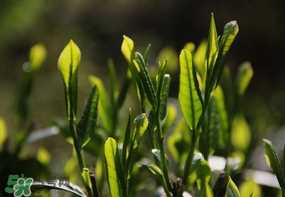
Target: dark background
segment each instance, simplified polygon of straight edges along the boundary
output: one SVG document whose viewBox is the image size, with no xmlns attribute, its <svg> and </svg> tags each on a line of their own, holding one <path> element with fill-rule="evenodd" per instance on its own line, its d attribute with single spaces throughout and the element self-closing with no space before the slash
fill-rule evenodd
<svg viewBox="0 0 285 197">
<path fill-rule="evenodd" d="M 106 63 L 108 58 L 113 58 L 118 71 L 124 71 L 126 66 L 120 52 L 120 47 L 123 33 L 131 36 L 142 49 L 148 42 L 152 43 L 152 62 L 160 49 L 166 46 L 172 46 L 179 52 L 186 42 L 191 41 L 197 44 L 208 35 L 210 13 L 214 11 L 218 30 L 222 33 L 223 25 L 230 20 L 237 20 L 240 27 L 240 32 L 229 57 L 227 61 L 228 66 L 233 70 L 241 63 L 246 60 L 251 61 L 254 69 L 254 76 L 245 100 L 244 107 L 250 120 L 254 118 L 253 125 L 257 133 L 278 128 L 284 124 L 285 114 L 284 101 L 285 97 L 284 80 L 285 69 L 284 60 L 284 39 L 285 29 L 284 22 L 285 16 L 284 7 L 284 1 L 248 0 L 231 1 L 227 0 L 195 1 L 183 0 L 64 0 L 1 0 L 0 7 L 0 115 L 8 121 L 8 127 L 13 128 L 15 120 L 13 113 L 14 100 L 22 72 L 22 64 L 27 60 L 30 47 L 37 42 L 42 42 L 48 49 L 48 58 L 43 68 L 37 76 L 35 88 L 32 98 L 32 117 L 42 127 L 47 126 L 55 117 L 63 117 L 65 110 L 62 85 L 57 68 L 57 59 L 60 52 L 70 38 L 74 39 L 80 47 L 82 52 L 82 62 L 80 70 L 80 92 L 79 97 L 82 101 L 89 90 L 87 76 L 92 73 L 103 78 L 107 71 Z"/>
</svg>

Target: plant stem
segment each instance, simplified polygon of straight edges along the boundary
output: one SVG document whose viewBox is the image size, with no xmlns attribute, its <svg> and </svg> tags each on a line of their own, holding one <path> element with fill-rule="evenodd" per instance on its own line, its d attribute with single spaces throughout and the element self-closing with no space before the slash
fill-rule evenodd
<svg viewBox="0 0 285 197">
<path fill-rule="evenodd" d="M 84 167 L 85 167 L 84 161 L 82 156 L 81 152 L 77 139 L 78 139 L 77 137 L 77 133 L 76 129 L 75 122 L 73 114 L 73 113 L 72 111 L 70 116 L 69 123 L 69 127 L 72 134 L 74 147 L 76 152 L 77 160 L 78 158 L 78 163 L 80 168 L 80 172 L 82 172 Z"/>
</svg>

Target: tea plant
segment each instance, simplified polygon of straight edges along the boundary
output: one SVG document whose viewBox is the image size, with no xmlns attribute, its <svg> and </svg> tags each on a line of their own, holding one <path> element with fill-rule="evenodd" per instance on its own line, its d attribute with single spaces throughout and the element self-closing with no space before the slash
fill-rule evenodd
<svg viewBox="0 0 285 197">
<path fill-rule="evenodd" d="M 194 196 L 241 196 L 240 192 L 233 180 L 241 181 L 239 173 L 244 170 L 250 157 L 251 135 L 250 127 L 242 111 L 241 104 L 243 97 L 253 75 L 253 71 L 249 62 L 243 63 L 238 69 L 237 77 L 232 77 L 232 73 L 225 65 L 225 61 L 231 47 L 239 31 L 239 27 L 236 21 L 226 23 L 222 33 L 218 35 L 213 13 L 210 20 L 208 39 L 201 42 L 196 50 L 194 43 L 187 43 L 181 51 L 177 61 L 175 52 L 168 49 L 161 53 L 157 68 L 151 67 L 149 57 L 151 44 L 142 52 L 138 50 L 134 41 L 124 34 L 120 51 L 128 64 L 122 85 L 118 81 L 114 61 L 109 61 L 108 67 L 110 83 L 108 89 L 101 79 L 94 75 L 89 76 L 91 90 L 82 114 L 78 115 L 78 75 L 81 59 L 81 51 L 75 42 L 71 40 L 62 51 L 58 59 L 58 68 L 62 78 L 65 96 L 66 114 L 66 124 L 58 126 L 73 148 L 73 156 L 66 164 L 65 175 L 73 181 L 84 184 L 84 190 L 66 181 L 55 180 L 46 182 L 34 182 L 33 189 L 44 188 L 68 191 L 78 196 L 89 196 L 94 197 L 103 196 L 122 197 L 135 196 L 141 192 L 149 192 L 154 195 L 171 197 Z M 19 92 L 17 109 L 19 117 L 19 127 L 24 128 L 28 125 L 29 109 L 28 102 L 35 73 L 45 57 L 45 50 L 39 45 L 31 50 L 30 61 L 25 67 L 24 82 Z M 279 160 L 269 141 L 264 140 L 266 157 L 280 184 L 283 197 L 285 184 L 283 160 Z M 171 76 L 168 71 L 172 72 L 176 69 L 169 68 L 167 57 L 163 53 L 170 54 L 170 62 L 180 62 L 178 99 L 170 98 Z M 121 121 L 120 113 L 128 95 L 136 98 L 138 105 L 137 109 L 130 108 L 127 121 Z M 15 154 L 19 153 L 30 135 L 28 131 L 23 133 L 16 145 Z M 3 121 L 0 121 L 0 145 L 7 139 Z M 149 172 L 156 178 L 151 184 L 156 186 L 148 190 L 147 184 Z M 221 168 L 214 162 L 218 154 L 225 163 Z M 95 157 L 95 161 L 90 165 L 89 157 Z M 136 91 L 135 97 L 130 93 L 133 87 Z M 258 194 L 250 188 L 251 195 Z M 80 175 L 75 174 L 77 166 Z"/>
</svg>

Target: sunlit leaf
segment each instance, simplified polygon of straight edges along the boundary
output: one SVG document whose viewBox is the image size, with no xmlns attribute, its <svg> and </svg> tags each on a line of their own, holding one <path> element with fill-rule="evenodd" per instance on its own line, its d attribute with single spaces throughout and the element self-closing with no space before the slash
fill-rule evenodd
<svg viewBox="0 0 285 197">
<path fill-rule="evenodd" d="M 263 139 L 264 147 L 265 154 L 264 154 L 266 161 L 266 162 L 270 168 L 271 168 L 273 172 L 277 177 L 279 183 L 281 187 L 285 188 L 285 179 L 283 175 L 282 167 L 281 166 L 281 162 L 278 157 L 277 154 L 273 148 L 273 147 L 272 143 L 268 140 L 267 139 Z"/>
<path fill-rule="evenodd" d="M 193 73 L 192 55 L 190 54 L 192 53 L 187 50 L 183 49 L 181 53 L 179 58 L 180 62 L 180 80 L 179 95 L 179 99 L 181 110 L 186 121 L 188 125 L 192 129 L 196 127 L 202 112 L 202 106 L 198 91 L 196 88 Z"/>
<path fill-rule="evenodd" d="M 42 164 L 46 165 L 49 164 L 51 157 L 51 156 L 47 149 L 46 149 L 42 147 L 41 146 L 38 150 L 37 155 L 38 162 L 39 160 Z"/>
<path fill-rule="evenodd" d="M 7 137 L 7 133 L 5 121 L 1 118 L 0 119 L 0 151 L 2 148 L 2 146 L 5 141 L 6 141 Z"/>
<path fill-rule="evenodd" d="M 107 174 L 107 178 L 109 187 L 110 195 L 113 197 L 122 197 L 121 192 L 120 184 L 119 179 L 117 172 L 116 161 L 119 153 L 118 152 L 117 143 L 115 139 L 109 137 L 106 141 L 104 146 L 104 150 L 106 162 Z"/>
<path fill-rule="evenodd" d="M 134 43 L 132 39 L 125 35 L 123 35 L 123 41 L 121 47 L 121 51 L 125 58 L 128 62 L 128 63 L 132 63 L 132 61 L 134 54 Z"/>
<path fill-rule="evenodd" d="M 232 125 L 231 137 L 231 141 L 234 147 L 240 150 L 245 150 L 249 147 L 251 140 L 251 133 L 250 128 L 247 122 L 243 116 L 241 115 L 237 115 L 234 119 Z"/>
<path fill-rule="evenodd" d="M 138 116 L 134 119 L 134 123 L 136 131 L 137 132 L 134 132 L 138 134 L 138 137 L 143 136 L 143 135 L 146 130 L 148 126 L 148 119 L 145 113 L 142 114 Z"/>
<path fill-rule="evenodd" d="M 260 197 L 262 196 L 262 192 L 261 187 L 254 182 L 255 181 L 249 180 L 244 182 L 243 182 L 240 187 L 239 189 L 240 191 L 240 196 L 243 197 Z"/>
<path fill-rule="evenodd" d="M 243 95 L 245 92 L 253 76 L 253 70 L 251 64 L 248 62 L 244 62 L 239 68 L 238 72 L 237 81 L 237 91 L 239 95 Z"/>
<path fill-rule="evenodd" d="M 195 48 L 195 44 L 192 42 L 188 42 L 184 45 L 183 49 L 184 48 L 190 51 L 191 53 L 194 52 Z"/>
<path fill-rule="evenodd" d="M 207 41 L 203 40 L 198 47 L 193 56 L 193 59 L 195 66 L 196 64 L 197 70 L 201 76 L 203 78 L 207 76 L 205 76 L 206 74 L 206 64 L 205 64 L 207 48 Z"/>
<path fill-rule="evenodd" d="M 31 67 L 32 70 L 38 70 L 42 65 L 46 58 L 46 54 L 47 54 L 45 46 L 42 44 L 37 44 L 33 46 L 30 51 L 30 60 L 29 60 Z"/>
<path fill-rule="evenodd" d="M 237 35 L 239 31 L 239 27 L 237 21 L 230 21 L 224 26 L 224 30 L 223 34 L 221 38 L 220 44 L 222 55 L 225 56 L 229 50 Z"/>
<path fill-rule="evenodd" d="M 218 39 L 216 27 L 215 23 L 214 14 L 212 13 L 211 15 L 210 26 L 208 39 L 207 56 L 207 63 L 208 69 L 214 65 L 218 50 Z"/>
<path fill-rule="evenodd" d="M 78 67 L 80 63 L 81 57 L 81 53 L 79 48 L 73 40 L 70 40 L 69 42 L 63 50 L 60 55 L 58 61 L 58 67 L 61 73 L 66 87 L 69 87 L 70 79 L 71 81 L 72 76 L 76 74 Z"/>
<path fill-rule="evenodd" d="M 164 47 L 159 53 L 158 58 L 158 62 L 161 62 L 166 61 L 167 70 L 169 70 L 171 72 L 175 72 L 177 70 L 178 62 L 178 55 L 174 48 L 170 47 Z"/>
<path fill-rule="evenodd" d="M 232 180 L 230 177 L 229 178 L 228 176 L 229 180 L 227 184 L 226 192 L 225 197 L 240 197 L 240 194 L 238 189 L 236 185 Z"/>
</svg>

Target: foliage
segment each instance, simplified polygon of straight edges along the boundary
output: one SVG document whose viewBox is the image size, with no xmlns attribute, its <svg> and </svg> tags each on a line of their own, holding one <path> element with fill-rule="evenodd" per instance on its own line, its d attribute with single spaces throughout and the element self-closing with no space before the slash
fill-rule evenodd
<svg viewBox="0 0 285 197">
<path fill-rule="evenodd" d="M 208 39 L 202 41 L 196 50 L 194 44 L 190 42 L 185 44 L 178 57 L 176 51 L 170 47 L 163 49 L 158 56 L 157 68 L 150 67 L 150 44 L 142 52 L 138 50 L 135 41 L 124 34 L 121 46 L 121 51 L 127 63 L 123 83 L 119 82 L 114 62 L 110 60 L 108 66 L 110 85 L 105 85 L 103 80 L 94 75 L 90 75 L 89 80 L 91 87 L 90 93 L 80 117 L 78 110 L 78 78 L 81 60 L 81 50 L 75 42 L 70 40 L 60 54 L 58 60 L 58 68 L 62 78 L 64 90 L 66 107 L 66 115 L 64 123 L 55 125 L 72 146 L 73 153 L 71 157 L 66 163 L 64 170 L 65 175 L 70 181 L 83 185 L 82 189 L 68 182 L 61 184 L 60 180 L 37 182 L 33 187 L 62 190 L 76 195 L 93 197 L 102 196 L 123 197 L 134 196 L 149 189 L 144 177 L 149 173 L 154 176 L 150 193 L 156 193 L 160 196 L 179 197 L 190 195 L 203 197 L 222 196 L 239 197 L 250 191 L 258 197 L 261 192 L 259 186 L 253 182 L 243 182 L 240 193 L 238 187 L 241 182 L 240 172 L 245 170 L 252 143 L 252 135 L 250 126 L 242 110 L 241 105 L 246 91 L 253 76 L 253 72 L 250 62 L 245 62 L 239 67 L 237 77 L 232 77 L 232 74 L 225 65 L 226 58 L 240 28 L 236 21 L 227 22 L 221 35 L 217 30 L 213 13 L 210 19 Z M 19 155 L 31 135 L 30 98 L 34 80 L 46 57 L 46 50 L 42 44 L 37 44 L 30 50 L 30 58 L 24 67 L 23 82 L 20 87 L 16 108 L 20 131 L 15 144 L 15 150 L 9 151 L 7 145 L 9 138 L 4 120 L 0 119 L 0 145 L 1 155 L 9 154 L 12 159 L 20 159 Z M 264 139 L 265 153 L 266 159 L 277 177 L 284 197 L 285 186 L 284 173 L 284 158 L 280 160 L 269 141 Z M 44 169 L 48 168 L 52 155 L 42 146 L 37 152 L 37 164 Z M 128 118 L 125 122 L 121 117 L 127 95 L 133 97 L 138 107 L 129 110 Z M 179 82 L 178 99 L 170 98 L 170 93 L 173 86 L 169 72 L 175 76 L 179 64 Z M 218 163 L 211 164 L 212 159 L 218 156 L 226 164 L 217 171 Z M 230 164 L 233 160 L 238 162 L 237 167 Z M 218 181 L 222 178 L 226 179 L 223 184 Z M 132 95 L 132 89 L 136 90 L 136 95 Z"/>
</svg>

